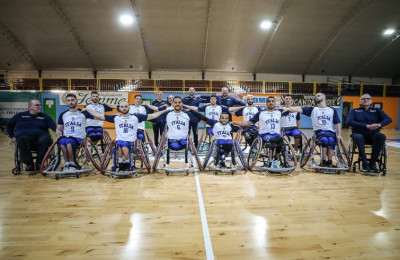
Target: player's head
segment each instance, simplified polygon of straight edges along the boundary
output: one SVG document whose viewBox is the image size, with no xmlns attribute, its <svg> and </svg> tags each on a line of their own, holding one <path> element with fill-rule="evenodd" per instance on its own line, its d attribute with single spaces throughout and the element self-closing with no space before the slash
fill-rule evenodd
<svg viewBox="0 0 400 260">
<path fill-rule="evenodd" d="M 159 92 L 157 92 L 156 96 L 157 100 L 162 100 L 163 96 L 163 94 L 160 90 Z"/>
<path fill-rule="evenodd" d="M 78 102 L 77 98 L 75 94 L 74 94 L 71 93 L 66 95 L 66 99 L 67 105 L 68 105 L 70 109 L 72 109 L 76 108 Z"/>
<path fill-rule="evenodd" d="M 222 112 L 220 116 L 220 122 L 224 125 L 228 123 L 229 121 L 229 113 L 226 112 Z"/>
<path fill-rule="evenodd" d="M 190 87 L 188 91 L 189 95 L 190 96 L 194 96 L 195 92 L 195 89 L 192 87 Z"/>
<path fill-rule="evenodd" d="M 224 86 L 223 88 L 222 86 L 221 93 L 221 94 L 223 97 L 227 97 L 229 95 L 229 91 L 228 87 Z"/>
<path fill-rule="evenodd" d="M 317 93 L 315 96 L 315 100 L 316 104 L 319 104 L 326 101 L 326 95 L 322 93 Z"/>
<path fill-rule="evenodd" d="M 274 110 L 275 108 L 276 102 L 275 97 L 271 96 L 269 96 L 266 101 L 267 109 L 270 110 Z"/>
<path fill-rule="evenodd" d="M 99 93 L 96 91 L 92 91 L 91 94 L 91 99 L 92 103 L 93 103 L 97 104 L 99 101 Z"/>
<path fill-rule="evenodd" d="M 212 105 L 216 105 L 217 101 L 217 99 L 216 95 L 211 95 L 210 98 L 210 104 Z"/>
<path fill-rule="evenodd" d="M 247 98 L 247 105 L 252 106 L 254 104 L 253 99 L 253 95 L 248 95 Z"/>
<path fill-rule="evenodd" d="M 135 95 L 134 98 L 134 103 L 136 106 L 140 106 L 141 105 L 142 97 L 141 95 Z"/>
<path fill-rule="evenodd" d="M 284 100 L 285 106 L 289 107 L 290 106 L 292 105 L 293 99 L 292 101 L 292 96 L 290 95 L 285 95 Z"/>
<path fill-rule="evenodd" d="M 364 93 L 360 98 L 360 105 L 366 107 L 367 107 L 371 106 L 372 102 L 372 96 L 368 93 Z"/>
<path fill-rule="evenodd" d="M 130 110 L 129 103 L 126 101 L 122 101 L 121 103 L 120 101 L 119 107 L 119 111 L 124 115 L 130 114 L 129 113 L 129 108 Z"/>
<path fill-rule="evenodd" d="M 173 97 L 173 102 L 174 110 L 175 112 L 179 112 L 182 111 L 183 101 L 182 103 L 182 98 L 178 96 L 174 96 L 176 97 Z"/>
<path fill-rule="evenodd" d="M 173 105 L 174 96 L 173 95 L 169 95 L 167 99 L 170 104 Z"/>
<path fill-rule="evenodd" d="M 39 100 L 33 99 L 28 102 L 28 107 L 29 113 L 33 115 L 37 115 L 41 110 L 41 104 Z"/>
</svg>

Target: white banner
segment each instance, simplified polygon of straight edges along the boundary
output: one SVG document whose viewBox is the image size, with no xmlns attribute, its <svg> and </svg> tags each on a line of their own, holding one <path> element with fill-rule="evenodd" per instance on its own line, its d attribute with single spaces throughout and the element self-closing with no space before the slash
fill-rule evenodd
<svg viewBox="0 0 400 260">
<path fill-rule="evenodd" d="M 0 102 L 0 118 L 11 118 L 16 114 L 20 112 L 23 112 L 28 110 L 28 102 L 24 101 L 26 102 Z"/>
<path fill-rule="evenodd" d="M 99 94 L 99 98 L 100 102 L 106 103 L 108 104 L 117 105 L 121 102 L 124 101 L 128 101 L 129 92 L 102 92 L 100 93 Z M 86 105 L 90 103 L 91 103 L 91 97 L 90 92 L 74 92 L 78 99 L 78 105 Z M 66 95 L 70 93 L 59 93 L 60 105 L 67 105 L 66 100 Z"/>
</svg>

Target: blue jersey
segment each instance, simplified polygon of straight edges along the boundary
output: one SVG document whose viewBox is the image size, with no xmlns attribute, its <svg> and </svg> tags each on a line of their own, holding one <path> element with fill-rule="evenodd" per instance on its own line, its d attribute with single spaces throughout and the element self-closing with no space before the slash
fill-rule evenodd
<svg viewBox="0 0 400 260">
<path fill-rule="evenodd" d="M 28 110 L 24 112 L 20 112 L 15 115 L 7 122 L 6 127 L 7 132 L 10 138 L 17 138 L 21 136 L 37 136 L 42 134 L 47 133 L 49 128 L 55 131 L 56 129 L 56 125 L 52 118 L 45 114 L 40 112 L 36 115 L 31 115 Z"/>
<path fill-rule="evenodd" d="M 193 97 L 187 96 L 182 99 L 183 104 L 186 105 L 192 106 L 199 107 L 200 103 L 204 103 L 206 100 L 202 98 L 197 97 Z M 199 119 L 190 112 L 187 112 L 188 116 L 189 114 L 190 122 L 197 123 L 200 121 Z"/>
<path fill-rule="evenodd" d="M 371 134 L 375 133 L 379 131 L 379 129 L 375 130 L 370 130 L 365 127 L 368 125 L 375 124 L 379 124 L 383 127 L 391 123 L 392 119 L 380 108 L 370 108 L 366 109 L 362 107 L 351 110 L 348 115 L 347 121 L 346 121 L 349 126 L 352 126 L 352 132 L 355 133 L 367 134 Z"/>
</svg>

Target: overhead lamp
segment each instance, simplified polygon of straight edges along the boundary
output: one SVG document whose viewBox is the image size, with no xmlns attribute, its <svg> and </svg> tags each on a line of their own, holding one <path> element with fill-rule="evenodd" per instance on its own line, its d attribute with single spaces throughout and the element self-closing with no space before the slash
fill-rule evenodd
<svg viewBox="0 0 400 260">
<path fill-rule="evenodd" d="M 262 21 L 260 24 L 260 28 L 264 30 L 270 29 L 272 25 L 272 22 L 270 21 Z"/>
<path fill-rule="evenodd" d="M 125 25 L 130 25 L 132 24 L 134 20 L 132 15 L 126 14 L 125 15 L 121 15 L 119 18 L 119 20 L 121 24 L 127 26 Z"/>
<path fill-rule="evenodd" d="M 395 31 L 395 29 L 389 28 L 390 29 L 386 29 L 383 34 L 386 35 L 392 35 Z"/>
</svg>

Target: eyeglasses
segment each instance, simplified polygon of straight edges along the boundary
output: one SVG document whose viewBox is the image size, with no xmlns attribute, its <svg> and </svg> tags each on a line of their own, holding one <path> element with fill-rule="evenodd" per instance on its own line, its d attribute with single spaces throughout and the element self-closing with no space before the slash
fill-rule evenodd
<svg viewBox="0 0 400 260">
<path fill-rule="evenodd" d="M 35 105 L 31 105 L 34 106 L 41 106 L 41 104 L 33 104 Z"/>
<path fill-rule="evenodd" d="M 361 98 L 361 100 L 371 100 L 373 98 Z"/>
</svg>

